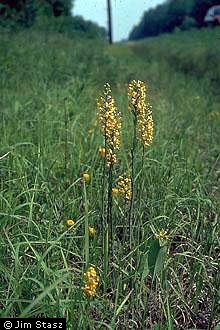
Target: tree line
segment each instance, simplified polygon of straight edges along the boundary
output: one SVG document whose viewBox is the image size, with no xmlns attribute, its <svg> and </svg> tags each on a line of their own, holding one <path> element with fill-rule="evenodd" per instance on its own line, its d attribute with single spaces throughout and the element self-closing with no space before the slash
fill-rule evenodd
<svg viewBox="0 0 220 330">
<path fill-rule="evenodd" d="M 45 15 L 49 17 L 52 16 L 57 17 L 63 15 L 67 16 L 71 15 L 71 11 L 73 3 L 72 0 L 0 0 L 0 16 L 1 22 L 9 22 L 10 20 L 25 26 L 29 26 L 33 24 L 34 21 L 38 15 Z"/>
<path fill-rule="evenodd" d="M 74 4 L 74 0 L 0 0 L 0 27 L 6 28 L 11 30 L 15 30 L 19 28 L 28 28 L 34 26 L 44 30 L 60 32 L 68 34 L 70 36 L 77 33 L 86 34 L 91 37 L 105 37 L 106 33 L 105 29 L 90 21 L 85 20 L 79 16 L 72 16 Z"/>
<path fill-rule="evenodd" d="M 129 39 L 131 40 L 144 38 L 152 36 L 156 36 L 162 33 L 168 33 L 172 32 L 175 28 L 179 28 L 182 30 L 187 30 L 193 27 L 201 27 L 205 25 L 204 20 L 207 11 L 211 6 L 216 5 L 220 5 L 220 0 L 168 0 L 162 4 L 145 12 L 139 24 L 134 27 L 129 35 Z"/>
</svg>

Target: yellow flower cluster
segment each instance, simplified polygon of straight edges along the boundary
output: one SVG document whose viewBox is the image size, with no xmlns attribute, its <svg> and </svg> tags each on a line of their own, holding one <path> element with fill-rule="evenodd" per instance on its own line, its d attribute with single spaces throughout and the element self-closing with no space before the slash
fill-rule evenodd
<svg viewBox="0 0 220 330">
<path fill-rule="evenodd" d="M 117 109 L 114 99 L 113 99 L 110 85 L 107 82 L 104 86 L 104 90 L 103 94 L 99 97 L 97 101 L 98 117 L 101 127 L 105 140 L 105 145 L 107 146 L 107 150 L 105 150 L 105 155 L 107 159 L 107 165 L 109 166 L 114 164 L 117 160 L 116 155 L 116 150 L 118 150 L 120 145 L 120 137 L 121 121 L 121 117 L 120 113 Z"/>
<path fill-rule="evenodd" d="M 75 221 L 71 219 L 67 219 L 69 220 L 66 220 L 66 225 L 70 227 L 74 225 L 75 223 Z"/>
<path fill-rule="evenodd" d="M 139 136 L 140 138 L 146 146 L 150 145 L 152 143 L 153 135 L 153 126 L 152 109 L 151 105 L 147 102 L 146 101 L 146 83 L 139 80 L 134 80 L 129 83 L 128 88 L 129 106 L 129 110 L 133 112 L 137 119 L 137 123 Z"/>
<path fill-rule="evenodd" d="M 89 226 L 88 229 L 90 238 L 91 237 L 92 237 L 96 235 L 96 229 L 93 227 Z"/>
<path fill-rule="evenodd" d="M 126 200 L 131 200 L 132 194 L 131 179 L 130 177 L 120 176 L 118 178 L 117 186 L 118 184 L 119 188 L 112 188 L 112 190 L 113 194 L 120 193 L 122 193 L 124 196 Z"/>
<path fill-rule="evenodd" d="M 106 155 L 106 151 L 104 147 L 99 147 L 99 153 L 100 157 L 105 157 Z"/>
<path fill-rule="evenodd" d="M 85 294 L 92 297 L 95 296 L 97 287 L 99 282 L 99 277 L 97 275 L 96 270 L 93 266 L 89 267 L 86 273 L 84 273 L 85 282 L 85 286 L 83 288 L 83 292 L 84 290 Z"/>
<path fill-rule="evenodd" d="M 167 241 L 169 237 L 168 232 L 167 230 L 161 229 L 158 234 L 155 235 L 156 239 L 158 239 L 162 242 L 166 242 Z"/>
<path fill-rule="evenodd" d="M 119 193 L 119 189 L 115 187 L 112 188 L 112 193 L 113 195 L 117 195 Z"/>
<path fill-rule="evenodd" d="M 85 182 L 89 182 L 91 178 L 90 176 L 91 175 L 87 173 L 83 173 L 82 176 L 82 177 Z"/>
<path fill-rule="evenodd" d="M 220 116 L 220 112 L 216 111 L 213 111 L 208 114 L 209 119 L 215 118 L 219 116 Z"/>
</svg>

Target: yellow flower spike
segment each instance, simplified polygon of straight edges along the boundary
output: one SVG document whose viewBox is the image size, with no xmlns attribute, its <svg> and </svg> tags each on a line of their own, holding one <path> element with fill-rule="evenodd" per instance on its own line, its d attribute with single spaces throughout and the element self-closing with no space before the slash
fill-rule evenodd
<svg viewBox="0 0 220 330">
<path fill-rule="evenodd" d="M 91 178 L 89 174 L 87 173 L 83 173 L 82 178 L 83 176 L 83 180 L 86 182 L 89 182 Z"/>
<path fill-rule="evenodd" d="M 97 287 L 99 282 L 99 278 L 97 275 L 96 270 L 93 266 L 89 267 L 86 273 L 84 273 L 85 282 L 85 286 L 82 288 L 85 294 L 91 297 L 95 296 Z"/>
<path fill-rule="evenodd" d="M 98 98 L 97 103 L 98 117 L 102 132 L 105 139 L 105 144 L 107 147 L 106 153 L 105 153 L 107 161 L 107 166 L 112 166 L 117 160 L 116 153 L 120 146 L 120 141 L 121 119 L 121 115 L 116 106 L 113 98 L 111 88 L 107 82 L 104 86 L 104 91 L 100 97 Z"/>
<path fill-rule="evenodd" d="M 105 157 L 106 155 L 106 149 L 103 147 L 99 147 L 99 154 L 101 157 Z"/>
<path fill-rule="evenodd" d="M 66 222 L 67 226 L 71 227 L 72 226 L 75 224 L 75 221 L 71 220 L 73 219 L 68 219 Z"/>
<path fill-rule="evenodd" d="M 89 235 L 90 237 L 94 237 L 96 235 L 96 231 L 94 227 L 90 227 L 89 225 L 88 232 L 89 230 Z"/>
<path fill-rule="evenodd" d="M 146 103 L 146 98 L 147 84 L 144 82 L 137 80 L 132 80 L 128 86 L 129 107 L 129 111 L 133 112 L 137 119 L 137 125 L 139 137 L 141 139 L 145 146 L 149 146 L 152 143 L 154 126 L 152 115 L 152 109 L 151 105 L 147 102 Z"/>
</svg>

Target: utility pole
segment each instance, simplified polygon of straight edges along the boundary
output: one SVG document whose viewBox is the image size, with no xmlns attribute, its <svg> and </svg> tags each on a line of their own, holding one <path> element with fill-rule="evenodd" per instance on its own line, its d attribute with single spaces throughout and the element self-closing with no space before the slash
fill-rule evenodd
<svg viewBox="0 0 220 330">
<path fill-rule="evenodd" d="M 111 4 L 111 0 L 107 0 L 107 4 L 108 20 L 108 27 L 109 43 L 111 44 L 113 43 L 112 32 L 112 15 Z"/>
</svg>

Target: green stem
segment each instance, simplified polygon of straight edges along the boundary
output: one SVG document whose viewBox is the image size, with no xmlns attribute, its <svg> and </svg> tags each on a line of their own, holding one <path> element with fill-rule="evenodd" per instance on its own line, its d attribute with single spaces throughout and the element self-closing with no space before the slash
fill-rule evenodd
<svg viewBox="0 0 220 330">
<path fill-rule="evenodd" d="M 137 119 L 135 114 L 134 117 L 133 136 L 133 143 L 131 151 L 131 198 L 130 203 L 128 220 L 129 224 L 129 247 L 131 252 L 132 246 L 132 233 L 133 215 L 134 201 L 135 179 L 135 154 L 137 142 L 136 132 L 137 126 Z"/>
<path fill-rule="evenodd" d="M 103 170 L 101 184 L 102 186 L 101 191 L 102 196 L 101 197 L 101 223 L 102 229 L 101 227 L 102 235 L 102 240 L 103 262 L 104 270 L 103 268 L 104 276 L 104 291 L 106 291 L 108 280 L 109 259 L 109 230 L 107 221 L 107 217 L 105 215 L 105 186 L 106 166 L 106 153 L 105 156 L 103 164 Z M 106 135 L 106 131 L 104 136 L 105 142 L 105 152 L 107 152 Z"/>
<path fill-rule="evenodd" d="M 145 152 L 145 148 L 143 143 L 142 150 L 142 155 L 141 168 L 141 172 L 143 170 L 144 164 Z"/>
<path fill-rule="evenodd" d="M 112 212 L 112 174 L 113 166 L 114 165 L 110 164 L 108 176 L 108 198 L 107 215 L 107 222 L 109 230 L 110 242 L 110 251 L 112 258 L 113 256 L 113 229 Z"/>
<path fill-rule="evenodd" d="M 101 223 L 102 228 L 101 229 L 103 236 L 104 234 L 106 223 L 104 213 L 105 194 L 105 183 L 106 165 L 106 153 L 105 155 L 103 165 L 103 169 L 101 183 L 102 188 L 101 191 Z M 106 132 L 105 134 L 105 154 L 107 150 L 106 137 Z"/>
<path fill-rule="evenodd" d="M 141 230 L 140 225 L 142 228 L 142 220 L 141 222 L 138 218 L 137 225 L 137 236 L 138 244 L 140 244 L 141 234 Z M 144 166 L 145 154 L 145 147 L 143 143 L 142 150 L 142 154 L 141 165 L 140 174 L 142 174 Z M 142 196 L 144 184 L 144 182 L 141 183 L 141 188 L 139 190 L 140 194 L 139 192 L 139 210 L 141 210 Z"/>
<path fill-rule="evenodd" d="M 64 170 L 66 178 L 67 178 L 67 166 L 68 150 L 68 121 L 67 110 L 66 101 L 67 101 L 65 98 L 64 107 L 64 119 L 65 131 L 64 154 Z"/>
<path fill-rule="evenodd" d="M 84 195 L 84 199 L 85 217 L 85 230 L 84 247 L 85 260 L 86 268 L 87 268 L 89 264 L 89 231 L 88 214 L 88 202 L 86 189 L 86 185 L 84 181 L 83 180 Z"/>
</svg>

